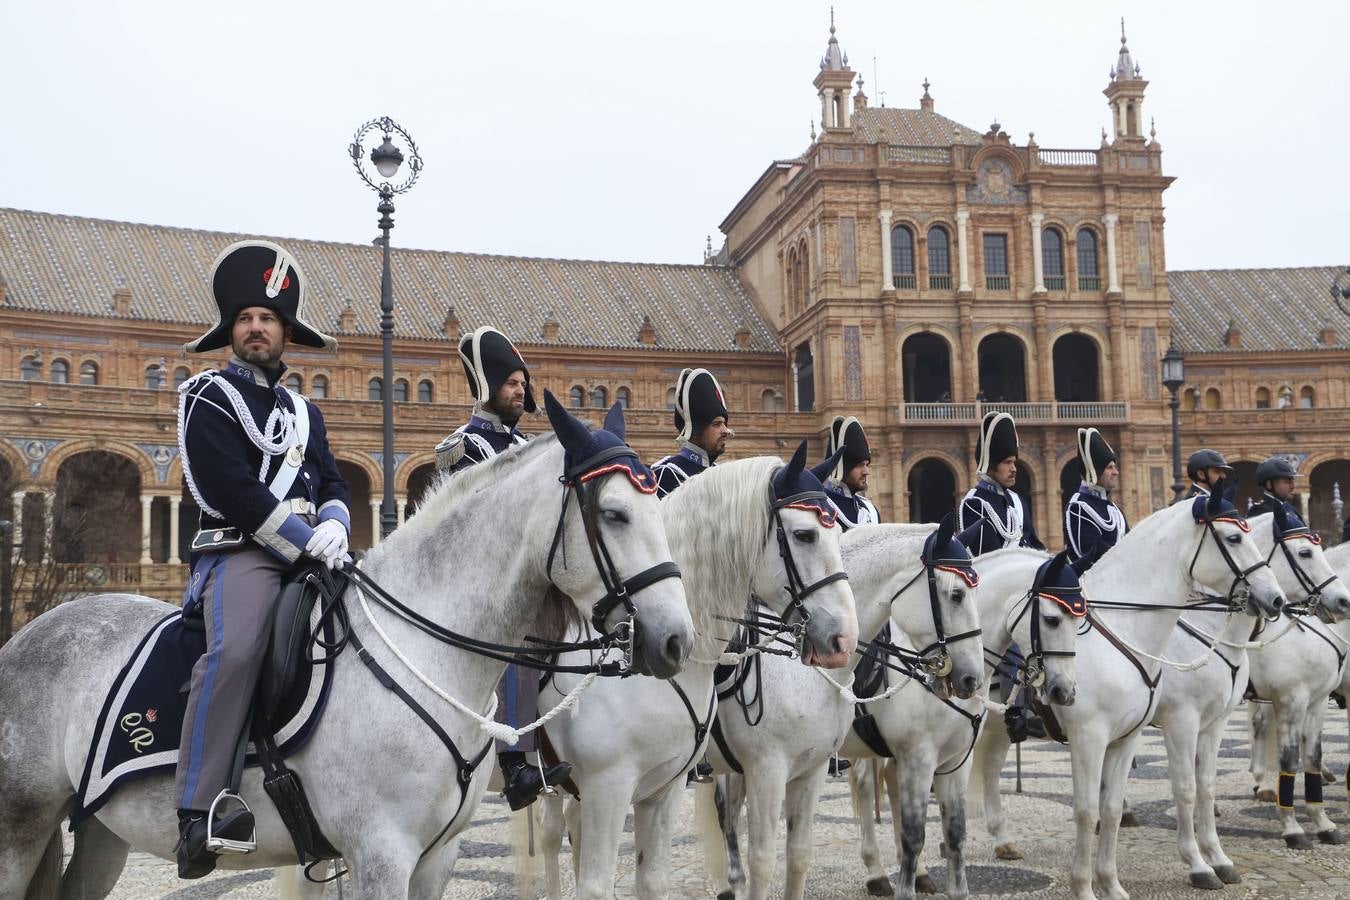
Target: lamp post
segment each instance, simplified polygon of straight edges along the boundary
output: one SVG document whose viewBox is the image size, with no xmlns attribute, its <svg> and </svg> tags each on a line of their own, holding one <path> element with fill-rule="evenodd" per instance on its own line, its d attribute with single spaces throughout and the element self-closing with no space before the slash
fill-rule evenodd
<svg viewBox="0 0 1350 900">
<path fill-rule="evenodd" d="M 1173 474 L 1173 503 L 1181 498 L 1183 487 L 1181 468 L 1181 453 L 1179 427 L 1179 407 L 1178 392 L 1184 383 L 1184 355 L 1169 342 L 1169 346 L 1161 361 L 1163 382 L 1170 392 L 1171 427 Z"/>
<path fill-rule="evenodd" d="M 0 519 L 0 646 L 4 645 L 12 635 L 13 619 L 13 587 L 12 583 L 13 551 L 13 538 L 14 524 L 12 520 Z"/>
<path fill-rule="evenodd" d="M 381 394 L 383 410 L 383 498 L 380 521 L 380 538 L 387 537 L 397 525 L 397 511 L 394 496 L 393 404 L 393 299 L 390 269 L 390 231 L 393 226 L 393 197 L 410 189 L 420 175 L 423 164 L 414 141 L 404 129 L 387 116 L 365 122 L 357 131 L 348 151 L 358 175 L 379 197 L 377 211 L 380 215 L 378 225 L 382 232 L 381 318 L 380 323 L 383 357 L 383 381 Z M 374 178 L 365 166 L 363 140 L 374 131 L 383 135 L 383 142 L 370 151 L 369 161 L 376 171 Z M 393 142 L 396 135 L 411 154 L 408 176 L 396 184 L 389 181 L 396 176 L 405 158 L 404 152 Z"/>
</svg>

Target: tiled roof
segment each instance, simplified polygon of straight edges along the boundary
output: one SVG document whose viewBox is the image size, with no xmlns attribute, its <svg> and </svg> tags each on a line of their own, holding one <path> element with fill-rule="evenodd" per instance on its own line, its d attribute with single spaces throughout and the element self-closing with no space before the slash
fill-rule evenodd
<svg viewBox="0 0 1350 900">
<path fill-rule="evenodd" d="M 747 352 L 780 352 L 777 335 L 756 309 L 732 268 L 712 266 L 562 260 L 400 249 L 395 244 L 391 259 L 394 283 L 396 336 L 440 340 L 447 308 L 453 306 L 462 331 L 491 323 L 522 343 L 542 343 L 541 326 L 550 312 L 560 325 L 557 344 L 574 346 L 647 349 L 638 339 L 643 316 L 650 316 L 656 332 L 655 350 L 736 351 L 735 333 L 743 326 L 750 330 Z M 0 276 L 6 284 L 5 307 L 99 317 L 112 315 L 113 291 L 123 286 L 131 291 L 130 319 L 204 325 L 215 320 L 215 307 L 205 284 L 210 266 L 223 247 L 248 236 L 0 208 Z M 339 313 L 352 301 L 356 335 L 378 335 L 381 254 L 379 246 L 273 238 L 296 255 L 310 283 L 304 317 L 321 330 L 336 334 Z"/>
<path fill-rule="evenodd" d="M 1172 321 L 1178 347 L 1185 352 L 1205 353 L 1339 349 L 1350 347 L 1350 318 L 1340 311 L 1331 298 L 1329 286 L 1344 266 L 1270 269 L 1223 269 L 1168 272 L 1168 285 L 1172 300 Z M 1231 321 L 1241 332 L 1240 347 L 1229 347 L 1224 339 Z M 1334 341 L 1323 344 L 1318 336 L 1326 326 L 1334 328 Z"/>
<path fill-rule="evenodd" d="M 893 145 L 950 147 L 954 143 L 980 143 L 983 137 L 980 133 L 932 111 L 883 107 L 867 107 L 854 112 L 852 120 L 855 136 L 870 143 L 885 143 Z"/>
</svg>

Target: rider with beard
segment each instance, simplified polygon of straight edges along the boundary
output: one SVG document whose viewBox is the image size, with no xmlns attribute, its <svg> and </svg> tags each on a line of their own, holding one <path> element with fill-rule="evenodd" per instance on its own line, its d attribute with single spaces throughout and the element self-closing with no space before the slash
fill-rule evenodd
<svg viewBox="0 0 1350 900">
<path fill-rule="evenodd" d="M 958 536 L 974 557 L 996 550 L 1013 547 L 1045 548 L 1026 519 L 1021 498 L 1013 489 L 1016 480 L 1019 445 L 1014 421 L 1008 413 L 988 412 L 982 422 L 976 451 L 978 483 L 966 494 L 958 508 Z M 1024 740 L 1028 734 L 1044 738 L 1046 733 L 1039 718 L 1025 708 L 1030 702 L 1032 691 L 1023 690 L 1018 703 L 1009 705 L 1005 713 L 1005 725 L 1014 744 Z M 1013 643 L 996 671 L 999 686 L 991 685 L 991 690 L 1000 689 L 1000 696 L 1006 701 L 1014 686 L 1017 662 L 1021 659 L 1020 649 Z"/>
<path fill-rule="evenodd" d="M 520 353 L 505 335 L 488 325 L 460 338 L 459 353 L 475 404 L 468 422 L 442 440 L 435 448 L 437 471 L 457 472 L 490 459 L 509 448 L 526 443 L 526 439 L 516 427 L 523 413 L 536 411 L 528 369 Z M 525 754 L 538 751 L 534 730 L 522 735 L 515 745 L 498 740 L 497 754 L 504 781 L 503 795 L 513 811 L 527 807 L 546 789 L 567 780 L 573 767 L 565 761 L 548 767 L 530 764 Z M 529 723 L 537 712 L 540 680 L 535 670 L 513 664 L 508 665 L 498 688 L 497 722 L 516 728 Z"/>
<path fill-rule="evenodd" d="M 674 454 L 664 457 L 651 467 L 658 479 L 657 498 L 663 498 L 689 479 L 711 467 L 725 451 L 727 442 L 736 433 L 728 426 L 729 416 L 723 393 L 714 376 L 707 370 L 685 368 L 677 379 L 674 419 L 680 449 Z"/>
<path fill-rule="evenodd" d="M 1201 495 L 1208 496 L 1213 485 L 1232 476 L 1234 470 L 1226 461 L 1222 454 L 1214 450 L 1206 448 L 1191 453 L 1187 463 L 1187 474 L 1192 483 L 1190 489 L 1183 499 L 1189 500 Z"/>
<path fill-rule="evenodd" d="M 1079 465 L 1082 481 L 1078 491 L 1070 497 L 1065 510 L 1065 532 L 1071 564 L 1080 577 L 1129 530 L 1123 511 L 1110 499 L 1110 493 L 1118 488 L 1120 473 L 1115 452 L 1095 428 L 1079 428 L 1078 433 Z"/>
<path fill-rule="evenodd" d="M 1286 456 L 1272 456 L 1261 463 L 1257 468 L 1256 480 L 1263 492 L 1261 499 L 1248 510 L 1247 517 L 1251 518 L 1266 513 L 1273 513 L 1277 504 L 1283 504 L 1288 514 L 1301 523 L 1302 520 L 1293 506 L 1293 499 L 1295 491 L 1295 480 L 1298 476 L 1297 470 Z"/>
<path fill-rule="evenodd" d="M 184 600 L 184 618 L 202 617 L 207 649 L 192 669 L 182 730 L 176 780 L 180 838 L 176 848 L 179 878 L 200 878 L 215 869 L 217 840 L 232 842 L 236 852 L 248 852 L 253 842 L 254 815 L 230 787 L 239 739 L 248 719 L 283 578 L 303 554 L 335 568 L 345 560 L 350 530 L 349 493 L 329 447 L 323 417 L 312 403 L 281 385 L 286 368 L 281 358 L 286 341 L 331 351 L 337 343 L 300 318 L 308 284 L 293 257 L 277 244 L 249 240 L 228 247 L 215 262 L 208 280 L 220 315 L 218 324 L 183 349 L 197 354 L 229 346 L 234 352 L 224 369 L 208 372 L 183 383 L 178 426 L 184 478 L 202 513 L 190 551 L 191 578 Z"/>
</svg>

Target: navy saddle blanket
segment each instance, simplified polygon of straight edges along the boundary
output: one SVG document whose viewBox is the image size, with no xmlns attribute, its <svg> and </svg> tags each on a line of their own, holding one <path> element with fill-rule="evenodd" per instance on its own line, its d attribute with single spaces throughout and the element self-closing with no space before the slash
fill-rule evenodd
<svg viewBox="0 0 1350 900">
<path fill-rule="evenodd" d="M 186 627 L 178 610 L 157 622 L 144 637 L 114 681 L 98 718 L 70 822 L 71 830 L 105 804 L 123 783 L 156 774 L 175 770 L 192 669 L 206 649 L 205 632 Z M 284 757 L 294 753 L 305 744 L 317 724 L 328 699 L 333 667 L 301 661 L 292 687 L 274 716 L 276 744 Z M 311 617 L 311 629 L 319 624 L 319 606 L 316 602 Z M 246 765 L 257 765 L 251 743 Z M 325 641 L 331 638 L 331 624 L 324 622 Z M 315 647 L 316 658 L 322 658 L 322 650 Z"/>
</svg>

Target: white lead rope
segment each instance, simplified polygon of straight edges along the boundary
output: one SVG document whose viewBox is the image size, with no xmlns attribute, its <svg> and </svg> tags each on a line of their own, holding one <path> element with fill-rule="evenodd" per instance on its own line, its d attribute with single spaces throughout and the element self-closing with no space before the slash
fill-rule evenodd
<svg viewBox="0 0 1350 900">
<path fill-rule="evenodd" d="M 493 720 L 497 705 L 495 693 L 485 716 L 450 695 L 433 682 L 404 654 L 397 647 L 372 615 L 365 592 L 353 584 L 366 617 L 382 641 L 413 675 L 430 690 L 454 708 L 475 721 L 481 730 L 493 738 L 514 747 L 521 737 L 545 725 L 563 711 L 573 709 L 582 695 L 599 675 L 595 672 L 589 673 L 550 711 L 533 722 L 520 728 L 515 728 Z"/>
</svg>

